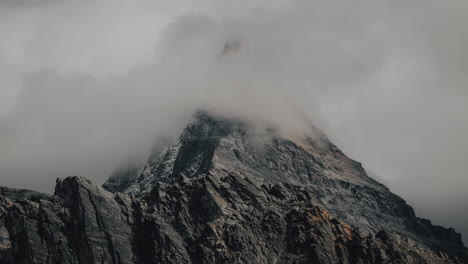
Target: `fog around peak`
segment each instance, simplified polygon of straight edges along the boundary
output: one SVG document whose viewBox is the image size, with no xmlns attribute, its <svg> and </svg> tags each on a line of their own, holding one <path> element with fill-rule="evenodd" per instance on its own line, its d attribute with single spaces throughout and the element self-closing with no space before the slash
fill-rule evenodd
<svg viewBox="0 0 468 264">
<path fill-rule="evenodd" d="M 381 1 L 361 0 L 349 2 L 343 0 L 243 1 L 177 1 L 69 0 L 1 0 L 0 5 L 0 167 L 1 185 L 51 191 L 56 177 L 79 174 L 101 184 L 123 160 L 144 158 L 156 139 L 177 135 L 193 111 L 202 108 L 272 121 L 287 130 L 302 131 L 305 117 L 313 121 L 347 154 L 360 162 L 394 191 L 412 204 L 420 215 L 468 234 L 465 224 L 468 220 L 467 194 L 468 108 L 468 56 L 465 50 L 468 45 L 468 3 L 461 1 Z M 233 52 L 223 53 L 227 40 L 241 45 Z"/>
</svg>

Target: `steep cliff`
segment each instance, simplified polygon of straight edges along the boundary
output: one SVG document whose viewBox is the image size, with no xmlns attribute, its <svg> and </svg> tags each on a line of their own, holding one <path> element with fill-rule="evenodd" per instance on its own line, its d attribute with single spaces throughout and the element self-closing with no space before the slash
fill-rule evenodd
<svg viewBox="0 0 468 264">
<path fill-rule="evenodd" d="M 368 176 L 360 164 L 348 158 L 319 131 L 315 128 L 306 136 L 291 137 L 269 126 L 256 126 L 240 119 L 219 117 L 201 112 L 194 116 L 177 141 L 159 155 L 153 155 L 143 168 L 126 170 L 111 177 L 102 188 L 81 177 L 69 177 L 58 181 L 54 196 L 29 191 L 0 188 L 0 263 L 468 263 L 468 251 L 461 242 L 461 236 L 452 229 L 432 225 L 430 221 L 418 218 L 405 201 Z"/>
</svg>

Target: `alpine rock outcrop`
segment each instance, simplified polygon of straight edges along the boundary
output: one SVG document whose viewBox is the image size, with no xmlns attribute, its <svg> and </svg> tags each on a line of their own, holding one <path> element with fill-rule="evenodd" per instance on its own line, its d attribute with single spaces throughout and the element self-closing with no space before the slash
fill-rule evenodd
<svg viewBox="0 0 468 264">
<path fill-rule="evenodd" d="M 368 176 L 361 164 L 347 157 L 321 132 L 315 128 L 306 136 L 288 136 L 271 127 L 257 126 L 239 118 L 218 116 L 199 111 L 188 124 L 178 139 L 165 149 L 157 148 L 142 168 L 130 168 L 116 172 L 101 188 L 82 177 L 75 176 L 57 180 L 54 196 L 31 191 L 0 188 L 0 263 L 250 263 L 468 263 L 468 251 L 462 243 L 461 236 L 452 229 L 432 225 L 429 220 L 418 218 L 410 206 L 386 187 Z"/>
</svg>

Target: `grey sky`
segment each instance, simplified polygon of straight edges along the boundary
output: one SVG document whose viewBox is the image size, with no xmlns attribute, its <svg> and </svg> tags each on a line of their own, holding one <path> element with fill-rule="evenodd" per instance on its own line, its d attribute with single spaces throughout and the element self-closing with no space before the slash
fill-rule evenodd
<svg viewBox="0 0 468 264">
<path fill-rule="evenodd" d="M 454 227 L 468 238 L 468 191 L 468 51 L 468 1 L 341 0 L 287 1 L 248 0 L 236 1 L 218 0 L 184 1 L 120 0 L 0 0 L 0 185 L 51 191 L 55 178 L 78 173 L 101 184 L 116 166 L 130 157 L 143 157 L 156 138 L 176 133 L 192 110 L 202 106 L 270 119 L 291 130 L 301 130 L 300 124 L 294 117 L 302 111 L 318 124 L 349 156 L 362 162 L 370 172 L 413 205 L 419 215 L 432 219 L 435 223 Z M 224 42 L 232 38 L 239 39 L 244 47 L 237 55 L 219 59 Z"/>
</svg>

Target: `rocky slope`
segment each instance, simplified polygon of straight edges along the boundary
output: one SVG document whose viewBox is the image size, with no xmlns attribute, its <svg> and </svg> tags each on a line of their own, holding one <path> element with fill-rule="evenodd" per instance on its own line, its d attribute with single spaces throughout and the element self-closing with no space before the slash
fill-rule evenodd
<svg viewBox="0 0 468 264">
<path fill-rule="evenodd" d="M 199 112 L 188 125 L 176 142 L 158 155 L 153 154 L 146 165 L 140 169 L 131 168 L 115 174 L 102 188 L 81 177 L 70 177 L 58 181 L 54 196 L 29 191 L 0 188 L 0 263 L 468 263 L 468 251 L 461 242 L 461 237 L 454 230 L 432 225 L 430 221 L 416 217 L 412 208 L 382 185 L 367 176 L 360 164 L 348 158 L 316 128 L 306 137 L 287 137 L 272 128 L 258 127 L 235 118 L 223 118 Z"/>
</svg>

